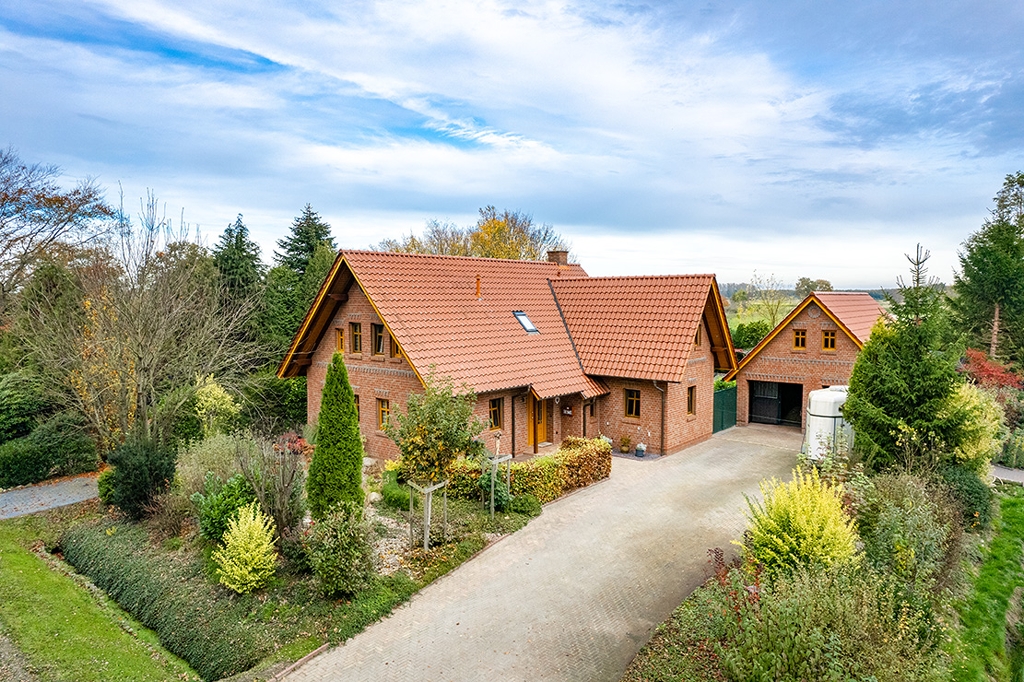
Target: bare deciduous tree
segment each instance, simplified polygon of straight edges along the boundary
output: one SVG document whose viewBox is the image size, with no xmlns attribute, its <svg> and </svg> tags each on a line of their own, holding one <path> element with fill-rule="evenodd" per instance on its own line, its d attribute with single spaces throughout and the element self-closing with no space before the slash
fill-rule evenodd
<svg viewBox="0 0 1024 682">
<path fill-rule="evenodd" d="M 24 163 L 13 149 L 0 150 L 0 319 L 4 318 L 12 295 L 25 283 L 38 259 L 58 243 L 81 245 L 103 233 L 106 219 L 114 214 L 104 201 L 100 187 L 91 179 L 82 180 L 73 190 L 63 190 L 56 181 L 62 172 L 56 166 Z"/>
<path fill-rule="evenodd" d="M 774 275 L 762 276 L 755 271 L 752 277 L 750 285 L 750 293 L 755 309 L 768 321 L 773 329 L 783 317 L 782 311 L 787 299 L 782 283 Z"/>
<path fill-rule="evenodd" d="M 121 209 L 111 253 L 100 252 L 95 257 L 107 265 L 90 265 L 91 275 L 73 278 L 80 304 L 79 314 L 62 314 L 67 295 L 44 289 L 26 298 L 21 322 L 29 349 L 44 372 L 67 386 L 73 406 L 87 416 L 105 450 L 117 445 L 136 424 L 147 437 L 171 422 L 191 396 L 197 376 L 215 376 L 220 384 L 230 386 L 251 369 L 258 354 L 256 345 L 238 340 L 252 306 L 223 306 L 217 271 L 205 247 L 189 239 L 187 226 L 174 230 L 170 221 L 160 214 L 157 200 L 151 193 L 143 203 L 137 228 Z"/>
</svg>

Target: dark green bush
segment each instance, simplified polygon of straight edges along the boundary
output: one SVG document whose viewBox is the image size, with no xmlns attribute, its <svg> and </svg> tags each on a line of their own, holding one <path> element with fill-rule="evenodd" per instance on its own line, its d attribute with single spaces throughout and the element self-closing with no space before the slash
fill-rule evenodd
<svg viewBox="0 0 1024 682">
<path fill-rule="evenodd" d="M 511 497 L 505 479 L 504 472 L 499 468 L 498 474 L 494 478 L 494 505 L 496 511 L 504 511 L 508 509 L 511 502 Z M 491 487 L 491 467 L 486 467 L 479 479 L 478 485 L 483 496 L 484 504 L 489 507 L 490 503 Z"/>
<path fill-rule="evenodd" d="M 252 488 L 243 475 L 237 474 L 224 482 L 212 472 L 208 472 L 205 480 L 203 493 L 196 492 L 190 498 L 199 513 L 200 533 L 204 538 L 219 543 L 227 529 L 229 521 L 237 515 L 239 509 L 255 501 L 256 496 Z"/>
<path fill-rule="evenodd" d="M 305 544 L 310 563 L 325 595 L 354 594 L 367 586 L 374 575 L 373 550 L 370 540 L 369 529 L 364 519 L 362 505 L 352 502 L 340 502 L 321 520 L 315 523 L 306 538 Z"/>
<path fill-rule="evenodd" d="M 243 427 L 253 429 L 259 432 L 277 434 L 284 430 L 305 424 L 307 417 L 307 398 L 306 377 L 297 377 L 285 379 L 278 378 L 274 370 L 270 369 L 254 374 L 242 389 L 241 413 L 240 417 Z"/>
<path fill-rule="evenodd" d="M 733 343 L 736 348 L 748 350 L 754 348 L 772 329 L 771 325 L 767 320 L 759 319 L 746 323 L 738 324 L 732 334 Z"/>
<path fill-rule="evenodd" d="M 155 495 L 167 489 L 174 476 L 175 468 L 175 451 L 169 447 L 141 438 L 131 438 L 109 454 L 108 462 L 115 470 L 110 479 L 111 491 L 111 502 L 132 518 L 139 519 L 145 515 L 147 506 Z"/>
<path fill-rule="evenodd" d="M 250 621 L 245 600 L 234 599 L 208 582 L 198 566 L 147 551 L 148 537 L 144 527 L 121 524 L 79 524 L 68 531 L 61 540 L 60 546 L 66 560 L 103 590 L 144 625 L 154 630 L 166 648 L 187 661 L 205 680 L 216 680 L 247 670 L 271 651 L 273 644 L 265 628 Z"/>
<path fill-rule="evenodd" d="M 37 447 L 48 453 L 51 460 L 51 476 L 71 475 L 96 470 L 99 462 L 95 444 L 87 435 L 82 420 L 68 413 L 59 413 L 42 422 L 28 437 Z"/>
<path fill-rule="evenodd" d="M 397 482 L 397 470 L 385 471 L 383 475 L 383 484 L 381 492 L 382 502 L 390 508 L 400 511 L 404 510 L 408 512 L 410 501 L 410 495 L 409 486 L 401 484 Z M 419 498 L 413 497 L 413 505 L 415 509 L 419 508 Z"/>
<path fill-rule="evenodd" d="M 317 444 L 309 468 L 306 482 L 308 507 L 314 519 L 323 519 L 337 503 L 348 501 L 362 505 L 365 496 L 362 487 L 362 470 L 364 453 L 353 391 L 351 387 L 342 354 L 336 353 L 327 369 L 318 424 Z"/>
<path fill-rule="evenodd" d="M 39 416 L 48 406 L 48 402 L 44 396 L 40 382 L 24 372 L 14 372 L 0 376 L 0 443 L 2 443 L 29 435 L 37 423 Z"/>
<path fill-rule="evenodd" d="M 111 505 L 113 497 L 113 490 L 112 486 L 113 468 L 107 468 L 97 477 L 98 492 L 98 496 L 101 502 L 106 505 Z"/>
<path fill-rule="evenodd" d="M 974 530 L 984 530 L 991 524 L 993 495 L 992 491 L 972 469 L 959 465 L 947 465 L 939 470 L 939 475 L 961 507 L 962 511 L 962 523 L 964 528 Z"/>
<path fill-rule="evenodd" d="M 0 488 L 36 483 L 52 476 L 72 474 L 95 470 L 98 463 L 95 446 L 82 429 L 79 422 L 67 415 L 58 414 L 39 424 L 29 435 L 0 444 Z"/>
<path fill-rule="evenodd" d="M 509 511 L 533 517 L 539 516 L 542 512 L 542 506 L 539 500 L 534 496 L 528 493 L 517 496 L 511 500 L 509 507 Z"/>
<path fill-rule="evenodd" d="M 0 444 L 0 489 L 33 483 L 44 480 L 48 475 L 51 468 L 51 459 L 48 453 L 38 447 L 27 437 L 22 437 Z"/>
</svg>

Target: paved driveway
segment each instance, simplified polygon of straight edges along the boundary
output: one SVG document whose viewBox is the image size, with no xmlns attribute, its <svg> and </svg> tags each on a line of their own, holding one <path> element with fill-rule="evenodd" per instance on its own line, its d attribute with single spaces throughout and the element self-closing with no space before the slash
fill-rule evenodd
<svg viewBox="0 0 1024 682">
<path fill-rule="evenodd" d="M 289 682 L 386 680 L 579 681 L 617 681 L 652 632 L 704 578 L 708 547 L 726 547 L 743 532 L 744 493 L 755 494 L 762 477 L 788 477 L 799 448 L 799 432 L 775 427 L 748 426 L 730 429 L 697 446 L 651 462 L 614 458 L 611 478 L 546 506 L 543 514 L 522 530 L 492 546 L 471 561 L 424 589 L 392 616 L 305 664 L 286 678 Z"/>
<path fill-rule="evenodd" d="M 34 485 L 13 489 L 0 493 L 0 520 L 34 513 L 80 502 L 97 497 L 97 474 L 90 473 L 63 478 Z"/>
</svg>

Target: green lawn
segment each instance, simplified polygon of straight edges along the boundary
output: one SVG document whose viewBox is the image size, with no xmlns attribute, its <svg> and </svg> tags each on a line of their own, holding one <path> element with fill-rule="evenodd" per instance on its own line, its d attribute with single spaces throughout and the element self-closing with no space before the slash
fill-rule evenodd
<svg viewBox="0 0 1024 682">
<path fill-rule="evenodd" d="M 185 663 L 160 647 L 154 634 L 142 628 L 102 595 L 88 591 L 71 578 L 52 568 L 29 548 L 47 535 L 48 524 L 38 516 L 0 522 L 0 617 L 9 636 L 41 679 L 80 682 L 119 680 L 136 680 L 199 679 Z"/>
<path fill-rule="evenodd" d="M 960 609 L 962 629 L 953 654 L 954 663 L 954 679 L 958 682 L 986 682 L 990 680 L 1020 680 L 1020 670 L 1011 670 L 1011 661 L 1020 656 L 1006 650 L 1008 613 L 1014 593 L 1024 584 L 1024 570 L 1021 563 L 1024 556 L 1024 489 L 1015 486 L 1006 488 L 998 498 L 1000 513 L 994 524 L 992 539 L 974 583 L 973 592 Z M 1010 627 L 1019 627 L 1019 623 L 1011 623 Z"/>
</svg>

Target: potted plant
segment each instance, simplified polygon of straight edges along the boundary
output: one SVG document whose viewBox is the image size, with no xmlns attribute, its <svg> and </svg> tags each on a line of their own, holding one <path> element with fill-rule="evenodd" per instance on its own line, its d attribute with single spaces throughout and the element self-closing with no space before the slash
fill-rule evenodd
<svg viewBox="0 0 1024 682">
<path fill-rule="evenodd" d="M 637 457 L 641 458 L 645 456 L 646 448 L 646 444 L 641 442 L 636 445 L 635 453 Z"/>
<path fill-rule="evenodd" d="M 629 454 L 631 443 L 631 438 L 627 435 L 623 435 L 620 439 L 620 452 L 625 454 Z"/>
</svg>

